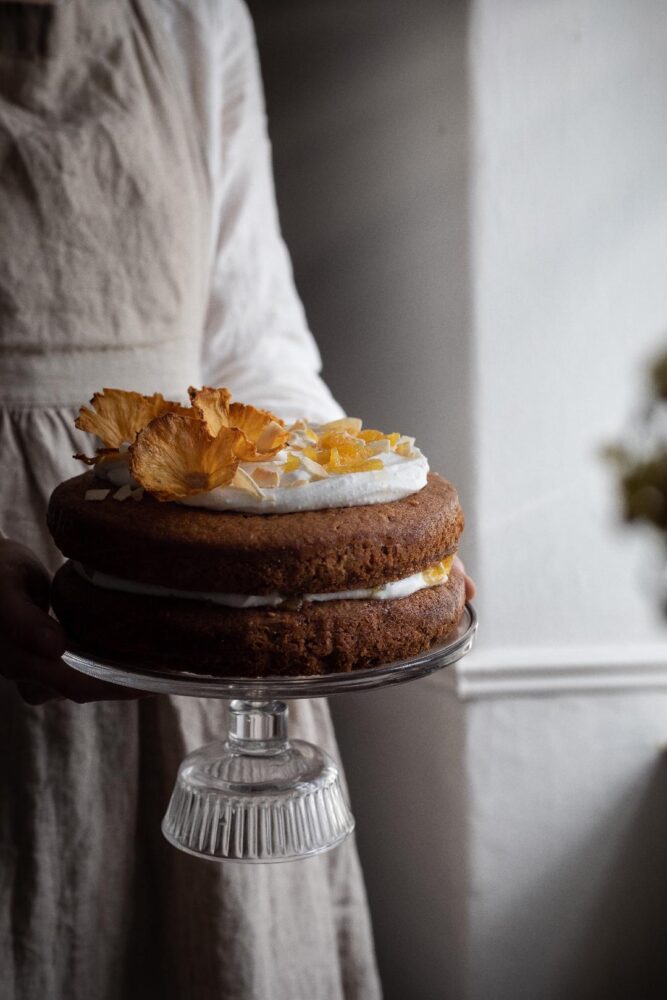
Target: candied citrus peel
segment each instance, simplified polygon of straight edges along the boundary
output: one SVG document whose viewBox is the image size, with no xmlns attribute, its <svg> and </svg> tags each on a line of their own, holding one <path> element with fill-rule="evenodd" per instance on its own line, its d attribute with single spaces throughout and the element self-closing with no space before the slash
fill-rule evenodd
<svg viewBox="0 0 667 1000">
<path fill-rule="evenodd" d="M 167 501 L 195 495 L 229 484 L 235 477 L 240 461 L 238 451 L 243 442 L 243 433 L 235 428 L 222 427 L 215 436 L 211 435 L 204 420 L 194 420 L 181 414 L 167 413 L 154 420 L 138 435 L 136 440 L 130 447 L 130 471 L 135 480 L 159 500 Z"/>
</svg>

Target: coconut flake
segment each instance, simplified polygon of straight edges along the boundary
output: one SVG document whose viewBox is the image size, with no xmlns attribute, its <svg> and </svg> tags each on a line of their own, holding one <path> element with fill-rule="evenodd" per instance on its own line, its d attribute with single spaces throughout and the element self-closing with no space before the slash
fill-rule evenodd
<svg viewBox="0 0 667 1000">
<path fill-rule="evenodd" d="M 304 468 L 310 475 L 311 479 L 315 480 L 327 478 L 329 474 L 323 466 L 304 455 L 301 459 L 302 464 Z"/>
<path fill-rule="evenodd" d="M 111 491 L 110 489 L 90 489 L 85 492 L 84 499 L 87 501 L 104 501 Z"/>
<path fill-rule="evenodd" d="M 133 487 L 128 483 L 121 486 L 113 495 L 113 499 L 119 501 L 123 501 L 132 495 L 133 491 Z"/>
<path fill-rule="evenodd" d="M 235 487 L 249 492 L 258 498 L 262 498 L 264 494 L 254 480 L 243 468 L 239 467 L 236 472 L 232 480 L 231 485 Z"/>
</svg>

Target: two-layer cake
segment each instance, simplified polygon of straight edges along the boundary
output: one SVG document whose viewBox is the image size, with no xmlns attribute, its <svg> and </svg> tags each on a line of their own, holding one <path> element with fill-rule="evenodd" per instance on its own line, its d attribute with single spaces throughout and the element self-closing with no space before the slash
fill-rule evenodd
<svg viewBox="0 0 667 1000">
<path fill-rule="evenodd" d="M 77 426 L 97 434 L 105 446 L 90 460 L 95 469 L 59 485 L 51 498 L 47 522 L 56 543 L 68 560 L 54 578 L 52 602 L 57 615 L 74 640 L 92 650 L 147 664 L 176 665 L 195 672 L 250 676 L 319 674 L 373 667 L 422 652 L 456 628 L 464 609 L 464 579 L 452 564 L 463 527 L 463 516 L 454 487 L 428 470 L 428 462 L 410 438 L 363 429 L 360 420 L 349 418 L 314 427 L 300 420 L 288 428 L 272 414 L 231 401 L 226 389 L 190 390 L 191 406 L 107 389 L 79 414 Z"/>
</svg>

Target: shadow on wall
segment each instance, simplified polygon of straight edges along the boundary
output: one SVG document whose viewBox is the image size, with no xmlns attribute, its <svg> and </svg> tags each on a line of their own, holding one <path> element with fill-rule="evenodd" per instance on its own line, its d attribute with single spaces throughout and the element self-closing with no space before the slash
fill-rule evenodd
<svg viewBox="0 0 667 1000">
<path fill-rule="evenodd" d="M 339 0 L 329 4 L 306 0 L 248 0 L 259 43 L 282 229 L 293 260 L 296 282 L 323 357 L 325 379 L 345 409 L 370 425 L 414 435 L 433 465 L 456 484 L 470 522 L 474 524 L 470 365 L 469 172 L 467 66 L 468 5 L 462 0 Z M 358 840 L 373 917 L 378 959 L 387 1000 L 459 1000 L 464 927 L 461 917 L 464 893 L 461 830 L 465 810 L 459 800 L 463 748 L 456 703 L 450 690 L 421 681 L 400 690 L 339 697 L 331 701 L 358 827 Z M 457 761 L 447 774 L 456 787 L 444 789 L 449 759 Z M 430 825 L 418 820 L 429 813 Z"/>
<path fill-rule="evenodd" d="M 571 974 L 567 980 L 563 995 L 572 1000 L 663 1000 L 667 995 L 667 755 L 663 754 L 650 775 L 641 799 L 632 817 L 624 839 L 608 865 L 604 885 L 576 950 Z"/>
</svg>

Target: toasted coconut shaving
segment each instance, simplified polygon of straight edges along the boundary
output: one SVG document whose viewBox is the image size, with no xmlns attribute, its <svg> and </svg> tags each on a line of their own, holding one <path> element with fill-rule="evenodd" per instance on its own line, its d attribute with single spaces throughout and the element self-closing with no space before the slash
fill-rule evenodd
<svg viewBox="0 0 667 1000">
<path fill-rule="evenodd" d="M 102 441 L 106 448 L 117 449 L 121 444 L 134 442 L 136 436 L 150 421 L 166 412 L 188 412 L 179 404 L 167 400 L 158 392 L 149 397 L 132 391 L 104 388 L 101 393 L 95 393 L 91 400 L 92 410 L 82 406 L 74 423 L 77 428 L 95 435 Z"/>
<path fill-rule="evenodd" d="M 252 477 L 243 468 L 238 468 L 231 483 L 232 486 L 244 490 L 254 496 L 260 498 L 263 496 L 262 490 Z"/>
<path fill-rule="evenodd" d="M 210 434 L 204 421 L 194 420 L 181 414 L 167 413 L 154 420 L 139 435 L 129 450 L 131 474 L 137 482 L 159 500 L 168 501 L 207 492 L 218 487 L 228 485 L 233 479 L 239 464 L 238 450 L 243 443 L 243 434 L 236 429 L 223 427 L 215 437 Z"/>
<path fill-rule="evenodd" d="M 122 485 L 113 495 L 113 499 L 122 502 L 132 495 L 133 488 L 131 484 L 127 483 Z"/>
<path fill-rule="evenodd" d="M 217 388 L 204 387 L 199 390 L 189 386 L 188 393 L 193 408 L 205 422 L 210 433 L 214 438 L 221 428 L 230 426 L 229 417 L 229 403 L 231 399 L 231 392 L 225 388 Z"/>
</svg>

